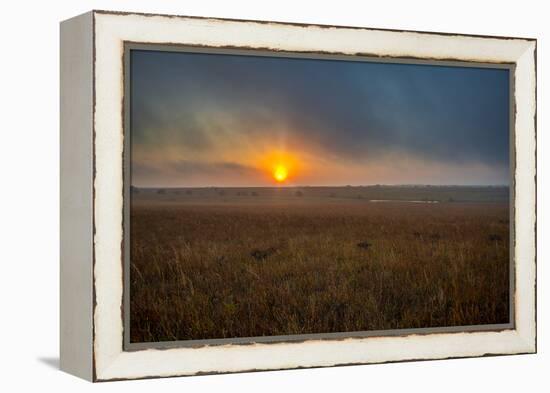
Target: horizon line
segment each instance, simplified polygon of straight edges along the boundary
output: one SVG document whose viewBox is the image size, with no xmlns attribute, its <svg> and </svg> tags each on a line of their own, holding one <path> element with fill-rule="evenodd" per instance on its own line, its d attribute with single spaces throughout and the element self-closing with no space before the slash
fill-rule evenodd
<svg viewBox="0 0 550 393">
<path fill-rule="evenodd" d="M 219 185 L 204 186 L 139 186 L 131 184 L 130 187 L 145 189 L 148 188 L 155 189 L 196 188 L 208 189 L 217 188 L 336 188 L 381 187 L 441 187 L 439 188 L 448 187 L 477 188 L 510 188 L 510 185 L 506 184 L 488 184 L 484 185 L 478 184 L 467 185 L 451 184 L 404 184 L 376 184 L 354 185 L 283 185 L 261 186 L 250 186 L 246 185 L 240 186 L 217 186 Z"/>
</svg>

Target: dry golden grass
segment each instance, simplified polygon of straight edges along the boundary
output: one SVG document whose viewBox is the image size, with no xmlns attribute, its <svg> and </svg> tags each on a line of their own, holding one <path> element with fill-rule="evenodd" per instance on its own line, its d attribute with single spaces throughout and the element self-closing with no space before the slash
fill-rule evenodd
<svg viewBox="0 0 550 393">
<path fill-rule="evenodd" d="M 305 202 L 295 203 L 173 203 L 133 202 L 131 213 L 131 269 L 130 273 L 131 325 L 131 341 L 136 342 L 261 336 L 484 324 L 507 323 L 509 316 L 509 211 L 506 203 L 443 203 L 437 204 L 346 202 L 325 203 L 317 201 Z"/>
</svg>

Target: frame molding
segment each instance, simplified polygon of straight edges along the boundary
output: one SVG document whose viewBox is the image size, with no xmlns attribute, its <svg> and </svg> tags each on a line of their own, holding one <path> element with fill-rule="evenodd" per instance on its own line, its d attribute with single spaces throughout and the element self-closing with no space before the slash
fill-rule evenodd
<svg viewBox="0 0 550 393">
<path fill-rule="evenodd" d="M 93 379 L 93 242 L 93 65 L 93 14 L 89 12 L 62 23 L 60 27 L 60 158 L 60 328 L 60 368 L 70 373 L 89 380 Z"/>
<path fill-rule="evenodd" d="M 62 59 L 78 56 L 77 47 L 92 37 L 93 53 L 74 66 L 87 77 L 78 81 L 79 88 L 62 85 L 62 95 L 73 100 L 62 101 L 62 119 L 75 109 L 93 111 L 91 125 L 86 126 L 85 119 L 76 119 L 70 124 L 62 121 L 62 143 L 75 128 L 80 131 L 71 138 L 86 138 L 91 141 L 90 149 L 77 156 L 65 157 L 63 152 L 71 148 L 62 144 L 62 169 L 88 159 L 93 165 L 78 172 L 93 190 L 92 194 L 83 184 L 67 198 L 77 198 L 89 191 L 94 201 L 80 214 L 93 220 L 93 247 L 73 250 L 85 254 L 82 264 L 74 268 L 83 279 L 93 280 L 92 290 L 79 289 L 72 304 L 63 303 L 67 293 L 62 291 L 62 342 L 69 343 L 63 332 L 73 328 L 76 318 L 63 318 L 67 315 L 93 317 L 93 326 L 79 326 L 82 337 L 71 341 L 71 346 L 81 345 L 87 332 L 91 337 L 82 352 L 71 358 L 85 369 L 90 364 L 91 373 L 77 372 L 64 365 L 70 356 L 62 343 L 61 362 L 64 370 L 94 381 L 311 367 L 526 353 L 536 352 L 536 90 L 536 39 L 488 37 L 402 31 L 173 16 L 93 11 L 62 24 L 77 23 L 86 33 L 84 37 L 73 34 L 66 35 L 72 45 L 62 41 Z M 439 333 L 376 337 L 351 337 L 328 340 L 314 339 L 298 342 L 238 344 L 162 349 L 124 350 L 122 305 L 123 293 L 123 231 L 124 105 L 123 58 L 125 42 L 177 45 L 314 54 L 441 61 L 506 64 L 515 66 L 514 81 L 515 91 L 515 157 L 514 210 L 515 310 L 514 328 L 500 331 Z M 74 261 L 62 255 L 61 288 L 70 280 L 70 273 L 64 273 Z M 62 234 L 62 249 L 71 249 L 70 238 Z M 93 101 L 75 100 L 88 93 Z M 74 180 L 68 177 L 62 181 L 72 186 Z"/>
</svg>

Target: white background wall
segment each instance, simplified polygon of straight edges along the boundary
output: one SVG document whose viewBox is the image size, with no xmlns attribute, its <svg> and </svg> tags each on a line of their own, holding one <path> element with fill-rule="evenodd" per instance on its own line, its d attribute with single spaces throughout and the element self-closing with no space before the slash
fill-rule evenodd
<svg viewBox="0 0 550 393">
<path fill-rule="evenodd" d="M 543 1 L 406 1 L 300 1 L 189 0 L 180 2 L 164 0 L 134 1 L 35 1 L 4 1 L 0 15 L 0 273 L 0 390 L 6 392 L 25 389 L 54 391 L 116 391 L 149 392 L 153 389 L 176 391 L 232 391 L 247 392 L 354 391 L 370 389 L 374 391 L 471 392 L 542 391 L 550 386 L 550 342 L 547 338 L 549 320 L 547 280 L 550 232 L 549 210 L 545 200 L 549 200 L 548 157 L 549 138 L 545 125 L 548 108 L 548 78 L 545 72 L 550 65 L 548 12 Z M 296 22 L 495 35 L 538 37 L 538 179 L 539 183 L 538 208 L 538 312 L 539 354 L 531 355 L 332 368 L 109 383 L 94 386 L 58 371 L 58 204 L 58 110 L 59 21 L 92 9 L 102 9 Z"/>
</svg>

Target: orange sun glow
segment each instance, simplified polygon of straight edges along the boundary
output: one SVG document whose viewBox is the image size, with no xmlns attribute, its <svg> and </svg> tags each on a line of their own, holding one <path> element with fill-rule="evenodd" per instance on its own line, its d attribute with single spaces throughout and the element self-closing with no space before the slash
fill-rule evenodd
<svg viewBox="0 0 550 393">
<path fill-rule="evenodd" d="M 274 167 L 273 174 L 274 179 L 278 182 L 282 182 L 286 180 L 288 176 L 288 172 L 287 168 L 283 165 L 279 164 Z"/>
<path fill-rule="evenodd" d="M 287 183 L 296 177 L 297 173 L 301 172 L 301 166 L 297 157 L 293 154 L 283 150 L 272 150 L 272 151 L 262 154 L 261 163 L 260 165 L 268 176 L 274 181 L 279 184 Z"/>
</svg>

